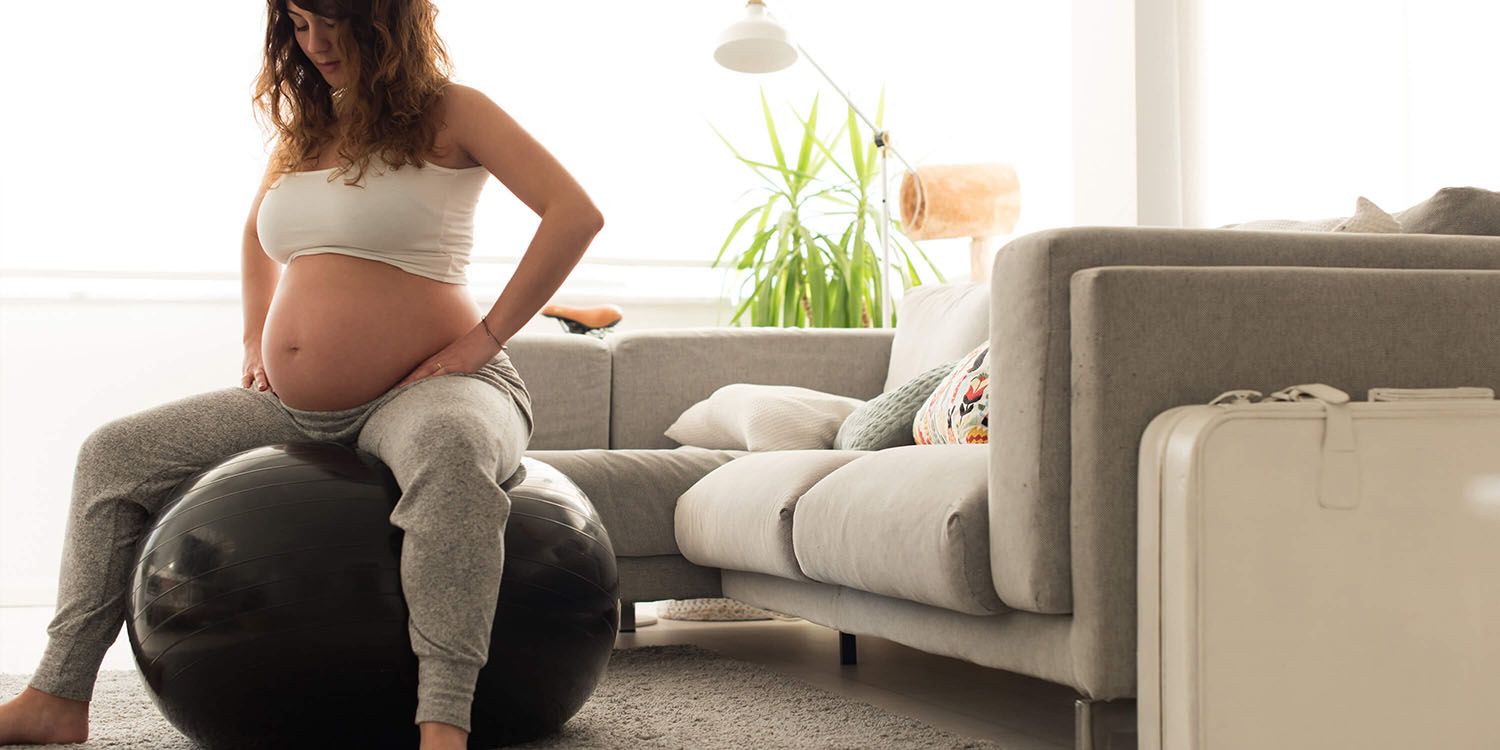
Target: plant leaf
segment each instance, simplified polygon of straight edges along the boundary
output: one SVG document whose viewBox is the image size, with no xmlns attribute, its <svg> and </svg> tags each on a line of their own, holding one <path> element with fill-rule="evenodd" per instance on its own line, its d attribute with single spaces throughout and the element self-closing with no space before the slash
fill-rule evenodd
<svg viewBox="0 0 1500 750">
<path fill-rule="evenodd" d="M 824 303 L 825 275 L 825 269 L 822 257 L 822 249 L 818 247 L 815 237 L 804 227 L 799 227 L 808 251 L 806 256 L 807 288 L 809 299 L 809 305 L 812 311 L 812 319 L 808 322 L 815 327 L 821 327 L 823 319 L 822 308 Z"/>
<path fill-rule="evenodd" d="M 847 125 L 851 135 L 850 144 L 855 173 L 858 177 L 857 181 L 862 189 L 868 180 L 865 162 L 858 139 L 854 135 L 859 133 L 858 125 L 854 108 L 849 106 L 847 116 Z"/>
<path fill-rule="evenodd" d="M 834 164 L 839 171 L 844 174 L 845 178 L 852 181 L 855 178 L 837 160 L 832 154 L 831 149 L 837 148 L 839 142 L 842 138 L 847 124 L 840 126 L 836 132 L 833 143 L 825 145 L 820 139 L 813 142 L 825 156 L 828 161 Z"/>
<path fill-rule="evenodd" d="M 723 255 L 725 250 L 747 220 L 755 213 L 761 209 L 760 205 L 751 208 L 738 219 L 723 243 L 711 266 L 716 267 Z"/>
<path fill-rule="evenodd" d="M 759 163 L 744 157 L 734 148 L 720 131 L 710 123 L 710 127 L 720 139 L 730 150 L 738 160 L 749 165 L 756 174 L 763 179 L 767 180 L 773 189 L 779 189 L 778 185 L 763 174 L 760 170 L 755 168 Z"/>
<path fill-rule="evenodd" d="M 797 163 L 796 170 L 799 175 L 805 173 L 808 168 L 809 159 L 812 153 L 812 143 L 816 138 L 815 122 L 817 117 L 818 97 L 816 93 L 808 118 L 804 123 L 804 132 Z M 805 182 L 799 182 L 797 188 L 799 191 Z"/>
<path fill-rule="evenodd" d="M 789 323 L 795 325 L 797 314 L 797 300 L 799 296 L 800 286 L 799 282 L 800 256 L 793 253 L 783 276 L 784 281 L 781 298 L 781 324 L 786 327 Z"/>
<path fill-rule="evenodd" d="M 775 231 L 775 227 L 758 233 L 755 239 L 742 257 L 738 265 L 737 270 L 746 270 L 751 268 Z"/>
<path fill-rule="evenodd" d="M 782 170 L 786 169 L 786 163 L 776 130 L 774 120 L 762 86 L 760 90 L 760 95 L 765 122 L 776 159 L 777 164 Z M 791 188 L 790 181 L 787 186 Z"/>
<path fill-rule="evenodd" d="M 775 165 L 759 162 L 742 157 L 737 157 L 743 162 L 750 165 L 775 171 L 785 176 L 794 176 L 808 180 L 815 179 L 815 175 L 790 168 L 779 167 Z M 776 186 L 773 180 L 772 184 L 779 191 L 781 186 Z M 789 182 L 788 189 L 795 189 Z"/>
</svg>

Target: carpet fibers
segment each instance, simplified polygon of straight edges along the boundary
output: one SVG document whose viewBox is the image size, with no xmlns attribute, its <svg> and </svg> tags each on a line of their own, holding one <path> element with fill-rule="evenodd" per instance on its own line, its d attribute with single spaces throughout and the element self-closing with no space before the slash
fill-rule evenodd
<svg viewBox="0 0 1500 750">
<path fill-rule="evenodd" d="M 1000 748 L 992 742 L 960 736 L 861 702 L 839 696 L 758 665 L 732 659 L 694 645 L 663 645 L 614 650 L 607 671 L 588 703 L 557 734 L 510 747 L 519 749 L 610 748 L 737 748 L 747 747 L 808 748 Z M 156 710 L 136 670 L 105 670 L 100 672 L 92 700 L 90 741 L 83 744 L 47 746 L 56 749 L 151 748 L 155 750 L 198 750 L 198 746 L 176 731 Z M 29 675 L 0 674 L 0 699 L 9 699 L 25 687 Z"/>
</svg>

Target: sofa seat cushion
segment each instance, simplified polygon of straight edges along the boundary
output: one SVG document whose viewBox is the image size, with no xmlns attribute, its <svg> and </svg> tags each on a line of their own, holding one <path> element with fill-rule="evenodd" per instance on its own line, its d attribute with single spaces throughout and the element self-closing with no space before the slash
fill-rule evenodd
<svg viewBox="0 0 1500 750">
<path fill-rule="evenodd" d="M 675 518 L 676 543 L 683 556 L 697 565 L 769 574 L 802 581 L 810 580 L 799 569 L 793 547 L 793 518 L 798 501 L 808 489 L 836 469 L 869 453 L 864 451 L 800 450 L 750 452 L 711 471 L 677 499 Z"/>
<path fill-rule="evenodd" d="M 579 486 L 599 513 L 617 557 L 642 557 L 680 554 L 673 532 L 673 516 L 678 497 L 707 474 L 736 458 L 746 455 L 746 451 L 706 449 L 685 446 L 671 449 L 616 449 L 528 450 L 525 455 L 553 466 Z"/>
<path fill-rule="evenodd" d="M 1006 611 L 996 592 L 990 568 L 987 445 L 913 445 L 870 452 L 835 469 L 808 490 L 796 505 L 791 531 L 797 564 L 804 574 L 815 580 L 976 615 Z"/>
</svg>

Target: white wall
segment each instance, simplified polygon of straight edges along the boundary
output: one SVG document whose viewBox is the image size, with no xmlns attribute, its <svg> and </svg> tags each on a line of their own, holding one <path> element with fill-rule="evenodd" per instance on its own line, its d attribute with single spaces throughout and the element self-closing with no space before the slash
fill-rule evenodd
<svg viewBox="0 0 1500 750">
<path fill-rule="evenodd" d="M 1073 25 L 1071 79 L 1073 119 L 1074 220 L 1081 225 L 1136 225 L 1140 200 L 1137 180 L 1139 151 L 1137 141 L 1136 0 L 1072 0 Z"/>
<path fill-rule="evenodd" d="M 1360 194 L 1393 213 L 1423 200 L 1443 186 L 1473 185 L 1500 190 L 1500 150 L 1494 143 L 1500 128 L 1500 96 L 1495 95 L 1495 77 L 1500 68 L 1500 4 L 1467 0 L 1269 0 L 1252 4 L 1213 0 L 1198 0 L 1199 85 L 1193 96 L 1198 124 L 1190 132 L 1197 159 L 1188 165 L 1188 225 L 1205 226 L 1268 218 L 1304 219 L 1350 215 Z"/>
</svg>

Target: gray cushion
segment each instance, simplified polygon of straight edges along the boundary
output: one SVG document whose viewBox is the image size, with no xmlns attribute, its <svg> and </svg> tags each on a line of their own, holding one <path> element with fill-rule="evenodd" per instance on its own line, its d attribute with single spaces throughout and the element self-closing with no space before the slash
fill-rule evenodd
<svg viewBox="0 0 1500 750">
<path fill-rule="evenodd" d="M 908 445 L 867 454 L 836 469 L 808 490 L 795 507 L 791 533 L 798 566 L 811 579 L 972 614 L 992 614 L 1006 609 L 996 593 L 990 568 L 987 471 L 988 445 Z"/>
<path fill-rule="evenodd" d="M 924 285 L 908 290 L 898 306 L 894 338 L 891 344 L 890 357 L 882 393 L 891 391 L 938 364 L 959 358 L 988 338 L 990 290 L 988 281 L 935 285 Z"/>
<path fill-rule="evenodd" d="M 683 556 L 691 562 L 702 566 L 766 573 L 796 580 L 806 580 L 793 553 L 792 530 L 794 508 L 804 493 L 830 472 L 867 452 L 823 450 L 752 452 L 727 463 L 706 475 L 678 498 L 675 516 L 675 536 Z"/>
<path fill-rule="evenodd" d="M 1500 236 L 1500 193 L 1473 187 L 1448 187 L 1440 190 L 1431 198 L 1396 215 L 1406 233 L 1477 235 Z"/>
<path fill-rule="evenodd" d="M 917 412 L 944 378 L 957 366 L 958 359 L 938 365 L 918 375 L 906 383 L 867 402 L 850 413 L 841 424 L 833 444 L 834 449 L 876 451 L 891 447 L 915 444 L 912 425 Z"/>
<path fill-rule="evenodd" d="M 609 447 L 609 430 L 611 410 L 612 357 L 608 343 L 594 337 L 571 334 L 517 333 L 506 344 L 512 364 L 524 382 L 532 403 L 536 427 L 528 445 L 532 449 L 580 449 Z"/>
<path fill-rule="evenodd" d="M 527 450 L 525 455 L 554 467 L 579 486 L 599 513 L 617 557 L 642 557 L 680 554 L 673 531 L 673 516 L 679 495 L 716 468 L 747 453 L 735 450 L 715 450 L 684 446 L 673 449 L 629 449 Z M 576 338 L 590 338 L 570 333 Z"/>
</svg>

